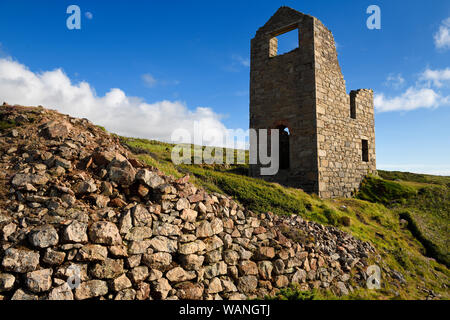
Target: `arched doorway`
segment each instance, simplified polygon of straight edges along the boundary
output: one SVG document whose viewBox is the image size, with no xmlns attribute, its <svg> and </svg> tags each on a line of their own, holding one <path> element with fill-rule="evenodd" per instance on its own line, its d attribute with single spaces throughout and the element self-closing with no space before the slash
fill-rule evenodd
<svg viewBox="0 0 450 320">
<path fill-rule="evenodd" d="M 286 170 L 290 168 L 290 145 L 289 140 L 290 136 L 290 132 L 287 126 L 283 125 L 279 125 L 275 128 L 279 130 L 279 149 L 280 165 L 280 169 L 282 170 Z"/>
</svg>

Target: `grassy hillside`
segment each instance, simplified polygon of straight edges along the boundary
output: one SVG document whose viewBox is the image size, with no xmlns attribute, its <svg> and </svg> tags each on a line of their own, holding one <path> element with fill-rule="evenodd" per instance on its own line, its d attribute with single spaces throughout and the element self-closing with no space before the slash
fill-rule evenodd
<svg viewBox="0 0 450 320">
<path fill-rule="evenodd" d="M 450 266 L 450 257 L 449 252 L 450 242 L 449 238 L 450 232 L 450 177 L 427 176 L 423 175 L 416 175 L 409 173 L 401 173 L 380 171 L 379 175 L 385 179 L 369 177 L 363 182 L 361 189 L 357 197 L 373 202 L 378 202 L 382 203 L 387 207 L 398 212 L 400 217 L 408 222 L 408 227 L 413 234 L 422 244 L 426 251 L 426 255 L 434 258 L 448 267 Z M 385 180 L 390 177 L 396 177 L 396 182 Z"/>
<path fill-rule="evenodd" d="M 360 290 L 346 297 L 352 299 L 417 299 L 434 298 L 449 299 L 450 272 L 448 268 L 449 216 L 449 199 L 450 177 L 442 177 L 396 172 L 380 171 L 380 177 L 368 177 L 363 184 L 361 190 L 355 199 L 335 199 L 323 200 L 314 195 L 309 195 L 298 189 L 287 188 L 247 176 L 248 165 L 191 165 L 183 164 L 176 167 L 171 161 L 172 145 L 156 141 L 121 137 L 121 141 L 143 161 L 177 178 L 189 173 L 193 182 L 211 191 L 229 194 L 248 208 L 256 212 L 271 212 L 283 215 L 297 214 L 307 219 L 338 227 L 365 241 L 370 241 L 376 248 L 382 260 L 373 262 L 382 267 L 382 290 Z M 312 298 L 333 298 L 329 292 L 314 292 Z M 296 294 L 295 289 L 291 296 L 305 296 Z"/>
</svg>

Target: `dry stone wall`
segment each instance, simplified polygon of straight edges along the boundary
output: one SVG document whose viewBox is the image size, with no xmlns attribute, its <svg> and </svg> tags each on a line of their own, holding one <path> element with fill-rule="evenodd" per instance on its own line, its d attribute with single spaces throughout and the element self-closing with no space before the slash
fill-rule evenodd
<svg viewBox="0 0 450 320">
<path fill-rule="evenodd" d="M 339 295 L 344 295 L 365 284 L 368 259 L 374 251 L 371 245 L 360 241 L 337 229 L 306 221 L 299 216 L 279 217 L 267 212 L 255 213 L 246 209 L 229 197 L 218 194 L 210 194 L 189 182 L 189 175 L 177 180 L 139 162 L 120 144 L 118 139 L 83 119 L 71 118 L 46 109 L 4 105 L 0 109 L 0 121 L 15 123 L 17 127 L 1 130 L 0 138 L 0 300 L 66 300 L 105 299 L 127 300 L 168 299 L 236 299 L 259 298 L 274 294 L 281 288 L 298 283 L 302 289 L 327 288 Z"/>
</svg>

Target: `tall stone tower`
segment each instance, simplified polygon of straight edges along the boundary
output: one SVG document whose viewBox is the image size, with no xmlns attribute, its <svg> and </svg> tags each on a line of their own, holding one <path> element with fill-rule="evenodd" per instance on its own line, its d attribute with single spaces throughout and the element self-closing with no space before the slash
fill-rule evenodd
<svg viewBox="0 0 450 320">
<path fill-rule="evenodd" d="M 333 34 L 316 18 L 299 12 L 287 7 L 281 7 L 263 27 L 259 28 L 251 42 L 250 101 L 250 129 L 279 129 L 280 169 L 275 176 L 260 176 L 260 162 L 250 166 L 250 175 L 287 185 L 301 188 L 307 192 L 315 193 L 324 198 L 351 196 L 352 192 L 358 188 L 363 177 L 369 173 L 376 173 L 374 118 L 373 91 L 366 89 L 352 91 L 348 94 L 338 61 Z M 293 30 L 298 30 L 298 48 L 281 55 L 277 54 L 277 36 Z M 256 146 L 258 142 L 251 138 L 250 145 Z"/>
</svg>

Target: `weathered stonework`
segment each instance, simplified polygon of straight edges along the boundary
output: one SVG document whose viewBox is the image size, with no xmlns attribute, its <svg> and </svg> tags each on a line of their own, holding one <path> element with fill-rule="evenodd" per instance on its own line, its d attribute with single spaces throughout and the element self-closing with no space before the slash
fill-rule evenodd
<svg viewBox="0 0 450 320">
<path fill-rule="evenodd" d="M 280 169 L 276 176 L 261 176 L 265 179 L 301 188 L 325 198 L 348 196 L 358 187 L 363 177 L 369 173 L 376 173 L 373 90 L 361 89 L 347 93 L 344 79 L 338 61 L 333 34 L 316 18 L 299 12 L 287 7 L 281 7 L 256 34 L 251 43 L 250 104 L 250 129 L 289 129 L 288 153 L 280 149 L 280 153 L 288 154 L 289 159 L 286 169 Z M 299 47 L 287 53 L 277 56 L 277 36 L 295 29 L 299 31 Z M 250 166 L 250 175 L 260 177 L 260 163 Z M 252 138 L 249 144 L 258 144 Z"/>
</svg>

